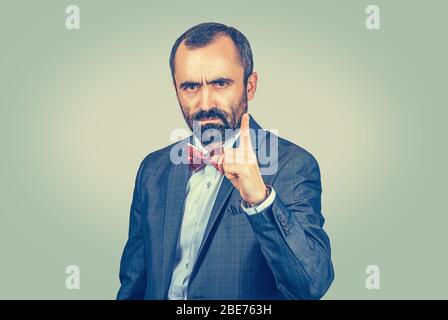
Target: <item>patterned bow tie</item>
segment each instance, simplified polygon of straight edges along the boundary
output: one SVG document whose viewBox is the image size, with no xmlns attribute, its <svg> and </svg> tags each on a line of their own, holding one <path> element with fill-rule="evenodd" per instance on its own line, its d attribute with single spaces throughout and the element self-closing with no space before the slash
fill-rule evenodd
<svg viewBox="0 0 448 320">
<path fill-rule="evenodd" d="M 212 150 L 206 155 L 200 151 L 197 147 L 189 143 L 187 146 L 187 154 L 188 164 L 191 170 L 194 172 L 198 171 L 205 167 L 208 163 L 212 165 L 218 170 L 218 164 L 211 159 L 213 156 L 222 154 L 222 147 L 217 148 Z"/>
</svg>

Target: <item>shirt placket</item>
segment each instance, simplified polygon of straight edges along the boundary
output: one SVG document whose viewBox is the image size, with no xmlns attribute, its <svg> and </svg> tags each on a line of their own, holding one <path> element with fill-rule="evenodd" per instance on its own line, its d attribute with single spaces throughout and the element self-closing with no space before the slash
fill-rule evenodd
<svg viewBox="0 0 448 320">
<path fill-rule="evenodd" d="M 191 271 L 196 259 L 198 249 L 197 246 L 200 245 L 199 240 L 197 235 L 198 231 L 198 226 L 200 223 L 200 221 L 204 219 L 203 215 L 205 214 L 204 207 L 208 201 L 203 201 L 201 205 L 197 207 L 199 213 L 196 217 L 192 234 L 189 247 L 188 260 L 185 265 L 186 270 L 184 280 L 182 286 L 182 294 L 184 299 L 187 299 L 187 292 L 189 280 L 191 273 Z M 212 186 L 216 177 L 216 172 L 215 168 L 207 164 L 203 170 L 200 174 L 202 173 L 204 182 L 202 185 L 200 196 L 201 199 L 210 197 L 210 190 L 212 190 Z"/>
</svg>

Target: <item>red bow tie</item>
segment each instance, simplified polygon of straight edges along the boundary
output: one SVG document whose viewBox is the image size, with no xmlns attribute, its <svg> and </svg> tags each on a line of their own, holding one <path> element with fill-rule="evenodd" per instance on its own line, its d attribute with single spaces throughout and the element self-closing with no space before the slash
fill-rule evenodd
<svg viewBox="0 0 448 320">
<path fill-rule="evenodd" d="M 205 167 L 207 163 L 214 166 L 218 171 L 218 164 L 211 159 L 215 155 L 222 155 L 222 147 L 217 148 L 212 150 L 206 155 L 200 151 L 197 147 L 189 143 L 187 146 L 187 154 L 188 164 L 190 168 L 193 172 L 198 171 Z"/>
</svg>

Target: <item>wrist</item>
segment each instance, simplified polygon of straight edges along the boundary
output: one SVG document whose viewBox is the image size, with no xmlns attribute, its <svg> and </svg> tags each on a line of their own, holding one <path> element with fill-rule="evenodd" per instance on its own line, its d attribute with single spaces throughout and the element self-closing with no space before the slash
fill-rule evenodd
<svg viewBox="0 0 448 320">
<path fill-rule="evenodd" d="M 255 198 L 251 199 L 251 201 L 245 201 L 246 204 L 250 207 L 254 207 L 260 204 L 267 199 L 270 193 L 270 187 L 264 184 L 264 188 L 262 189 L 258 192 L 259 194 L 260 195 Z"/>
</svg>

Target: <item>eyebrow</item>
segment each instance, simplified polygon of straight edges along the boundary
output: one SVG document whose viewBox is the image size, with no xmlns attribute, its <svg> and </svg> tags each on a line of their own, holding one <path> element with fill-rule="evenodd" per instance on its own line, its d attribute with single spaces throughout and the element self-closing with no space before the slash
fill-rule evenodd
<svg viewBox="0 0 448 320">
<path fill-rule="evenodd" d="M 231 84 L 235 81 L 229 78 L 221 77 L 210 81 L 205 82 L 208 84 L 216 84 L 220 82 L 225 82 Z M 203 84 L 200 82 L 189 81 L 185 81 L 180 84 L 180 88 L 183 89 L 193 85 L 200 86 Z"/>
</svg>

